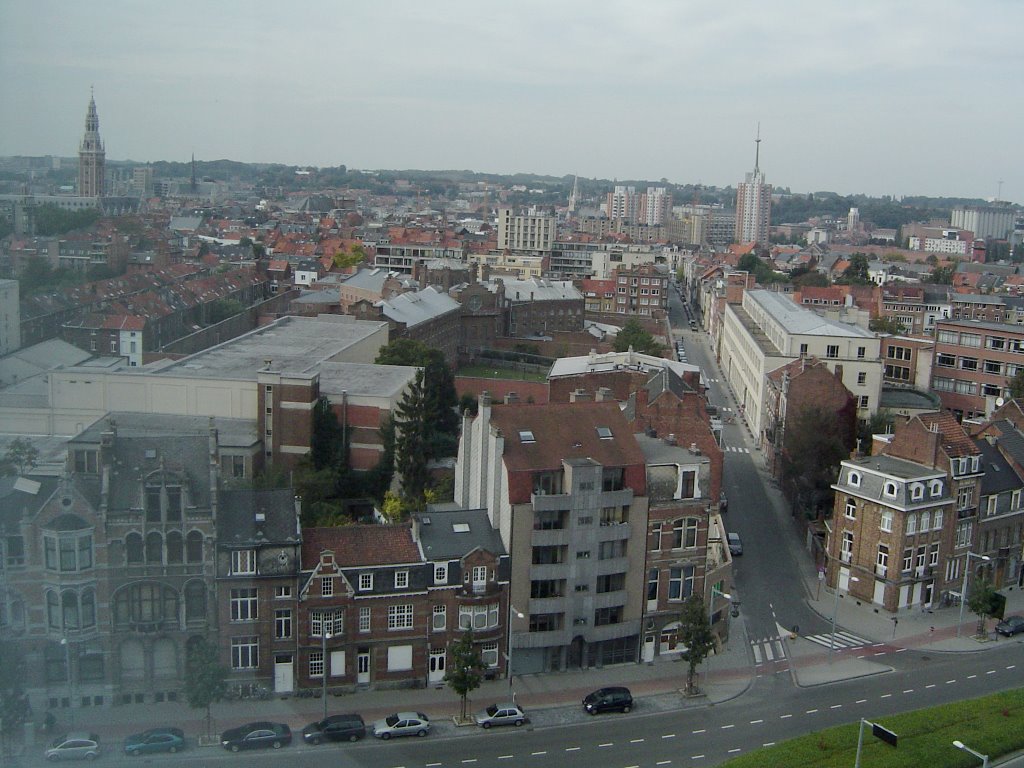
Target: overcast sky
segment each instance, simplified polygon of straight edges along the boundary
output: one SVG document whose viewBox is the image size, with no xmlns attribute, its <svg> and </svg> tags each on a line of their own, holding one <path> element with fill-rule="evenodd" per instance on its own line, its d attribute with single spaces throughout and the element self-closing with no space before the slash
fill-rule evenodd
<svg viewBox="0 0 1024 768">
<path fill-rule="evenodd" d="M 1 0 L 0 16 L 0 155 L 76 155 L 92 85 L 108 158 L 115 160 L 232 160 L 371 169 L 457 169 L 613 178 L 666 178 L 676 183 L 735 184 L 753 167 L 755 127 L 761 125 L 761 167 L 770 183 L 797 191 L 996 197 L 1024 202 L 1024 154 L 1021 150 L 1024 4 L 1021 0 L 759 0 L 722 3 L 684 0 L 462 2 L 458 0 L 250 2 L 186 0 L 172 2 Z"/>
</svg>

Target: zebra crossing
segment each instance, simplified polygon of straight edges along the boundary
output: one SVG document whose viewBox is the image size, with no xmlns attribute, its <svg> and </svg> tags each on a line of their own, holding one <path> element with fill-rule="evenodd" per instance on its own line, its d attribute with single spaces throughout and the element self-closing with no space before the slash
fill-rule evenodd
<svg viewBox="0 0 1024 768">
<path fill-rule="evenodd" d="M 837 630 L 835 633 L 835 649 L 854 648 L 870 645 L 870 641 L 845 631 Z M 827 648 L 831 647 L 832 637 L 831 633 L 823 633 L 825 634 L 808 635 L 803 638 Z"/>
<path fill-rule="evenodd" d="M 780 636 L 749 641 L 755 660 L 755 665 L 784 660 L 786 657 L 786 650 L 784 645 Z"/>
<path fill-rule="evenodd" d="M 736 446 L 726 446 L 722 448 L 726 452 L 739 453 L 748 454 L 751 452 L 748 448 Z"/>
</svg>

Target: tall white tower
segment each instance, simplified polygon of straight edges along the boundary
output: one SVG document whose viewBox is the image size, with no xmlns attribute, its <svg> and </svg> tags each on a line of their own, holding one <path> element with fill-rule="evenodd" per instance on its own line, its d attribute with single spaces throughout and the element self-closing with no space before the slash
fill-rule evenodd
<svg viewBox="0 0 1024 768">
<path fill-rule="evenodd" d="M 753 172 L 745 174 L 745 181 L 738 185 L 736 202 L 735 241 L 740 243 L 755 242 L 767 247 L 770 220 L 771 186 L 766 183 L 764 176 L 759 167 L 759 147 L 760 141 L 759 126 L 756 141 L 755 164 Z"/>
</svg>

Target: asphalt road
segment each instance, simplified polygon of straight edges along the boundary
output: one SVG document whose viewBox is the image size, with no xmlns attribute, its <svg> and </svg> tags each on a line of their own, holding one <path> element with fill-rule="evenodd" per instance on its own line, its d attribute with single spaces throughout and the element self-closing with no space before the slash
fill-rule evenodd
<svg viewBox="0 0 1024 768">
<path fill-rule="evenodd" d="M 298 744 L 280 750 L 234 755 L 212 748 L 145 760 L 146 764 L 233 766 L 277 765 L 318 767 L 355 766 L 370 768 L 472 768 L 526 766 L 538 768 L 647 768 L 717 765 L 735 756 L 800 735 L 864 718 L 884 724 L 886 715 L 1018 687 L 1024 667 L 1024 641 L 1014 641 L 984 653 L 935 655 L 920 659 L 918 668 L 809 689 L 796 689 L 788 675 L 758 678 L 750 691 L 738 699 L 711 707 L 664 712 L 664 701 L 640 702 L 630 715 L 605 714 L 561 727 L 483 730 L 476 728 L 457 729 L 450 723 L 437 723 L 437 732 L 421 739 L 412 737 L 383 743 L 371 738 L 355 744 L 310 747 Z M 105 757 L 100 762 L 144 762 L 122 757 Z"/>
</svg>

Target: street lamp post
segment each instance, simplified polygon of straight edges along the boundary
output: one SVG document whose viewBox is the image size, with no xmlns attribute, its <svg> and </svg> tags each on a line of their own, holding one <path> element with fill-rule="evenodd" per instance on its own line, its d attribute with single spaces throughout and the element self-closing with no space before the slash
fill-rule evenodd
<svg viewBox="0 0 1024 768">
<path fill-rule="evenodd" d="M 327 642 L 332 638 L 332 634 L 322 627 L 322 659 L 323 663 L 322 676 L 323 719 L 327 719 L 327 712 L 328 708 L 327 695 L 328 664 L 327 649 Z M 322 623 L 326 623 L 326 618 L 324 618 Z"/>
<path fill-rule="evenodd" d="M 962 742 L 958 740 L 954 740 L 952 745 L 961 750 L 971 754 L 982 761 L 982 768 L 989 768 L 989 759 L 988 755 L 980 753 L 968 747 Z"/>
<path fill-rule="evenodd" d="M 512 660 L 513 656 L 512 635 L 512 621 L 513 615 L 521 619 L 525 618 L 525 614 L 516 609 L 511 602 L 511 596 L 509 596 L 508 605 L 507 633 L 506 650 L 506 672 L 508 680 L 510 701 L 515 704 L 515 693 L 513 687 L 513 677 Z"/>
<path fill-rule="evenodd" d="M 835 648 L 835 642 L 836 624 L 838 608 L 838 603 L 840 590 L 838 582 L 838 573 L 837 575 L 837 583 L 835 589 L 835 594 L 833 614 L 831 624 L 831 634 L 829 648 L 828 664 L 832 664 L 833 656 Z M 858 582 L 860 578 L 853 576 L 848 576 L 848 583 Z"/>
<path fill-rule="evenodd" d="M 68 695 L 70 724 L 73 728 L 75 720 L 73 679 L 71 665 L 70 643 L 66 637 L 63 637 L 60 642 L 65 651 L 65 663 L 68 686 Z"/>
<path fill-rule="evenodd" d="M 961 594 L 959 619 L 958 623 L 956 636 L 960 638 L 964 616 L 964 611 L 967 600 L 967 587 L 968 577 L 970 570 L 970 560 L 972 556 L 983 561 L 990 561 L 989 556 L 977 554 L 969 551 L 966 553 L 965 564 Z"/>
</svg>

